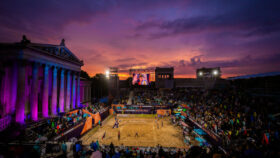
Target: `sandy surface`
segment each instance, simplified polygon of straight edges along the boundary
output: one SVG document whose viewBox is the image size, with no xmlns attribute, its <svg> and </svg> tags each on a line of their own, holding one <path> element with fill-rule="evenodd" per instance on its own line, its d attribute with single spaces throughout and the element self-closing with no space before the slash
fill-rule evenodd
<svg viewBox="0 0 280 158">
<path fill-rule="evenodd" d="M 98 140 L 101 144 L 109 145 L 112 141 L 114 145 L 120 145 L 122 144 L 126 146 L 142 146 L 146 147 L 148 146 L 153 147 L 159 144 L 164 147 L 172 147 L 185 148 L 187 147 L 183 141 L 182 130 L 178 127 L 173 126 L 171 123 L 170 118 L 165 118 L 157 120 L 154 116 L 148 115 L 118 115 L 118 119 L 120 120 L 119 128 L 112 128 L 115 122 L 115 117 L 108 118 L 110 119 L 105 120 L 102 127 L 97 129 L 93 129 L 81 138 L 83 144 L 90 144 L 94 139 L 94 141 Z M 118 140 L 118 131 L 120 131 L 120 140 Z M 106 135 L 103 140 L 102 137 L 106 131 Z M 139 137 L 135 137 L 137 131 Z M 157 126 L 158 123 L 159 129 Z"/>
</svg>

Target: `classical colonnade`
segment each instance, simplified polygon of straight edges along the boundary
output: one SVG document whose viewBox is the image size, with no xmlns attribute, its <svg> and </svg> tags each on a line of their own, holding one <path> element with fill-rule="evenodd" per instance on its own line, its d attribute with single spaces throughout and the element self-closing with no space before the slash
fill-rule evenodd
<svg viewBox="0 0 280 158">
<path fill-rule="evenodd" d="M 72 109 L 74 109 L 80 106 L 80 72 L 67 69 L 57 66 L 54 64 L 47 64 L 43 63 L 24 60 L 19 60 L 6 64 L 4 68 L 4 72 L 1 76 L 1 102 L 5 114 L 15 114 L 15 121 L 19 123 L 24 123 L 26 117 L 30 112 L 30 119 L 36 121 L 38 120 L 39 114 L 39 110 L 42 117 L 49 117 L 49 115 L 56 115 L 60 112 L 66 112 Z"/>
</svg>

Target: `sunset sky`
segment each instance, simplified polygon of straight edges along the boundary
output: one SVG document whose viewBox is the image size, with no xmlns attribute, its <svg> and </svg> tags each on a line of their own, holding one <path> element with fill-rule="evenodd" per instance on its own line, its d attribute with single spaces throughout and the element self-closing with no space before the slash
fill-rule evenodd
<svg viewBox="0 0 280 158">
<path fill-rule="evenodd" d="M 175 77 L 195 77 L 195 69 L 203 67 L 215 67 L 220 66 L 224 77 L 261 73 L 267 72 L 280 71 L 280 0 L 274 0 L 78 0 L 5 0 L 0 3 L 0 42 L 19 42 L 24 33 L 33 43 L 42 43 L 59 44 L 63 37 L 67 47 L 85 63 L 82 69 L 86 71 L 92 76 L 98 73 L 103 73 L 110 66 L 118 67 L 121 71 L 120 75 L 123 80 L 129 68 L 175 67 Z"/>
</svg>

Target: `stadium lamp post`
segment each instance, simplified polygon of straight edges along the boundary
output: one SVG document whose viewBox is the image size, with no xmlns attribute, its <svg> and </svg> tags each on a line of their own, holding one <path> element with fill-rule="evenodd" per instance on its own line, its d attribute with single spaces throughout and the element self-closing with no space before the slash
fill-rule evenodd
<svg viewBox="0 0 280 158">
<path fill-rule="evenodd" d="M 110 71 L 108 70 L 106 70 L 105 73 L 106 78 L 109 79 L 110 75 Z"/>
<path fill-rule="evenodd" d="M 216 80 L 216 76 L 217 77 L 219 73 L 218 70 L 213 70 L 213 73 L 212 71 L 214 79 Z"/>
<path fill-rule="evenodd" d="M 110 86 L 110 71 L 108 68 L 105 72 L 106 81 L 105 79 L 105 81 L 107 85 L 108 89 L 108 94 L 109 92 L 110 87 L 109 89 Z"/>
<path fill-rule="evenodd" d="M 218 71 L 216 70 L 214 70 L 213 73 L 213 75 L 217 76 L 218 75 Z"/>
</svg>

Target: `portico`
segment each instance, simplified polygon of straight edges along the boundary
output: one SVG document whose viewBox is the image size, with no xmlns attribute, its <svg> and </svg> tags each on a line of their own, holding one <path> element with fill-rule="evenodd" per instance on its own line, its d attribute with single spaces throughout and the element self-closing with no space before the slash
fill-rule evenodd
<svg viewBox="0 0 280 158">
<path fill-rule="evenodd" d="M 79 60 L 65 45 L 64 39 L 62 40 L 60 45 L 44 44 L 32 43 L 24 36 L 21 42 L 17 43 L 0 43 L 0 82 L 1 80 L 0 89 L 0 113 L 2 117 L 8 115 L 15 116 L 15 121 L 19 123 L 24 123 L 26 119 L 37 121 L 39 117 L 48 117 L 51 115 L 56 115 L 60 112 L 65 112 L 80 107 L 80 76 L 81 66 L 83 66 L 83 61 Z"/>
</svg>

